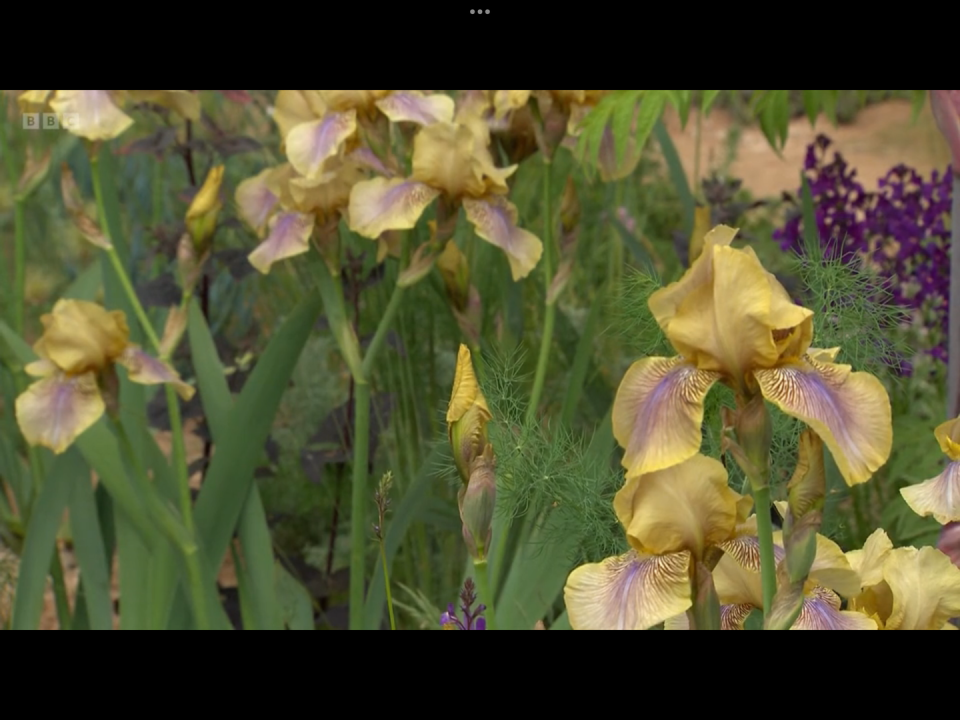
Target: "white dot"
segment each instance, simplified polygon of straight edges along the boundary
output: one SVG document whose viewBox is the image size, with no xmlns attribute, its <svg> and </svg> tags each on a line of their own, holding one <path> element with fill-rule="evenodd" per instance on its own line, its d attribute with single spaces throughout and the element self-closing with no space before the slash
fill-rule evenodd
<svg viewBox="0 0 960 720">
<path fill-rule="evenodd" d="M 485 11 L 486 14 L 490 14 L 490 10 L 488 9 L 486 10 Z"/>
<path fill-rule="evenodd" d="M 471 9 L 470 12 L 471 14 L 475 14 L 475 10 Z"/>
</svg>

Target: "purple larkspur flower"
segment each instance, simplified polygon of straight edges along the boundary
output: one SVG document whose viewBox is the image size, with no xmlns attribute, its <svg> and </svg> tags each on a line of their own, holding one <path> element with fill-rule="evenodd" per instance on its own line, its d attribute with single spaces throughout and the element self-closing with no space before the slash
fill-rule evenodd
<svg viewBox="0 0 960 720">
<path fill-rule="evenodd" d="M 473 608 L 477 598 L 474 584 L 472 578 L 467 578 L 460 593 L 460 614 L 458 615 L 457 609 L 453 603 L 448 604 L 447 611 L 440 615 L 440 628 L 446 630 L 486 630 L 486 619 L 482 616 L 486 605 L 480 604 Z"/>
<path fill-rule="evenodd" d="M 953 176 L 950 166 L 942 174 L 934 170 L 929 179 L 903 164 L 893 167 L 879 180 L 875 192 L 865 189 L 839 152 L 828 159 L 829 138 L 821 134 L 806 150 L 804 169 L 814 203 L 818 234 L 825 256 L 850 261 L 859 257 L 886 279 L 894 301 L 925 321 L 932 330 L 927 353 L 938 360 L 945 360 L 948 322 L 950 228 L 946 220 L 950 212 Z M 772 234 L 784 250 L 803 252 L 802 214 L 798 207 L 789 214 L 785 226 Z"/>
</svg>

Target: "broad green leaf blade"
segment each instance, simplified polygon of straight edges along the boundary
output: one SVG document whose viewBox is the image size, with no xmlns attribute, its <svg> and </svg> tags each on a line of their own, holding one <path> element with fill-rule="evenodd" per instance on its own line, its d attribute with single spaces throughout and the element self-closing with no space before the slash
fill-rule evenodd
<svg viewBox="0 0 960 720">
<path fill-rule="evenodd" d="M 820 111 L 821 104 L 820 91 L 816 90 L 802 90 L 802 100 L 806 114 L 811 125 L 815 125 L 818 116 Z"/>
<path fill-rule="evenodd" d="M 666 103 L 666 93 L 661 90 L 653 90 L 648 92 L 641 102 L 637 116 L 637 123 L 635 135 L 636 146 L 638 151 L 642 151 L 654 127 L 661 117 Z"/>
<path fill-rule="evenodd" d="M 290 630 L 315 630 L 312 599 L 303 586 L 277 561 L 275 566 L 276 590 L 281 606 L 281 623 Z"/>
<path fill-rule="evenodd" d="M 683 220 L 682 230 L 685 237 L 689 237 L 693 229 L 695 201 L 690 189 L 686 174 L 681 162 L 675 146 L 662 120 L 658 120 L 654 126 L 653 132 L 660 146 L 668 171 L 671 180 L 678 193 L 682 212 Z"/>
<path fill-rule="evenodd" d="M 310 293 L 270 341 L 245 386 L 230 417 L 225 441 L 218 445 L 196 504 L 195 519 L 202 546 L 208 558 L 223 558 L 250 488 L 256 463 L 260 458 L 281 400 L 300 355 L 321 310 L 321 302 L 318 293 Z"/>
<path fill-rule="evenodd" d="M 121 630 L 150 630 L 151 586 L 150 582 L 151 566 L 155 559 L 142 541 L 125 513 L 117 508 L 114 519 L 116 528 L 120 601 L 119 609 Z M 160 547 L 161 538 L 157 538 L 156 548 Z"/>
<path fill-rule="evenodd" d="M 198 388 L 205 415 L 215 442 L 225 442 L 229 415 L 234 402 L 219 357 L 212 334 L 197 302 L 193 301 L 189 307 L 188 318 L 188 331 L 193 367 L 196 374 Z"/>
<path fill-rule="evenodd" d="M 343 294 L 338 285 L 337 279 L 331 275 L 325 263 L 317 263 L 317 282 L 319 291 L 323 301 L 323 308 L 332 332 L 345 361 L 355 378 L 362 378 L 362 360 L 359 343 L 352 325 L 348 320 L 343 302 Z"/>
<path fill-rule="evenodd" d="M 64 512 L 70 499 L 74 482 L 89 482 L 84 476 L 84 464 L 74 448 L 56 458 L 37 498 L 26 535 L 20 566 L 13 610 L 12 630 L 38 630 L 44 603 L 44 594 L 52 558 L 56 548 L 56 538 Z"/>
<path fill-rule="evenodd" d="M 823 90 L 820 91 L 824 113 L 828 118 L 833 126 L 836 127 L 838 123 L 836 110 L 839 97 L 839 90 Z"/>
<path fill-rule="evenodd" d="M 566 610 L 563 611 L 553 623 L 549 629 L 552 630 L 572 630 Z"/>
<path fill-rule="evenodd" d="M 693 94 L 691 90 L 669 90 L 664 92 L 666 92 L 670 100 L 674 105 L 678 113 L 681 125 L 681 130 L 685 130 L 689 117 Z"/>
<path fill-rule="evenodd" d="M 66 299 L 73 299 L 91 301 L 95 300 L 102 287 L 102 266 L 99 262 L 94 262 L 81 272 L 64 292 L 61 296 Z"/>
<path fill-rule="evenodd" d="M 703 90 L 702 103 L 702 107 L 701 111 L 704 115 L 708 114 L 710 109 L 720 93 L 720 90 Z"/>
<path fill-rule="evenodd" d="M 613 137 L 616 162 L 618 167 L 624 163 L 631 134 L 631 130 L 636 112 L 638 102 L 646 91 L 638 90 L 624 92 L 619 98 L 611 113 L 610 130 Z"/>
<path fill-rule="evenodd" d="M 93 630 L 111 630 L 113 626 L 112 601 L 110 595 L 110 568 L 108 558 L 104 545 L 93 487 L 88 478 L 80 478 L 75 482 L 69 504 L 71 525 L 74 547 L 80 570 L 80 582 L 83 589 L 89 628 Z"/>
</svg>

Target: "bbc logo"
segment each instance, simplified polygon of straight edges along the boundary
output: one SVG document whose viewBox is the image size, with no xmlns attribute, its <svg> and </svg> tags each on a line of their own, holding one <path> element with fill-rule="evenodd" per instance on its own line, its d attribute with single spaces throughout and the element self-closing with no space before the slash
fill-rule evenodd
<svg viewBox="0 0 960 720">
<path fill-rule="evenodd" d="M 59 129 L 63 128 L 69 130 L 79 128 L 79 113 L 65 113 L 61 114 L 53 113 L 24 113 L 22 116 L 22 125 L 23 129 L 36 130 L 40 129 L 47 130 Z"/>
</svg>

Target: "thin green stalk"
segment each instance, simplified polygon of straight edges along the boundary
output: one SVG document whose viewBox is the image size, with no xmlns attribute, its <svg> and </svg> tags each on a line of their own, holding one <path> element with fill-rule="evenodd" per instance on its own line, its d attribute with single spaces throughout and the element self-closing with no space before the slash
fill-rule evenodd
<svg viewBox="0 0 960 720">
<path fill-rule="evenodd" d="M 772 505 L 769 484 L 762 487 L 754 487 L 753 492 L 757 525 L 757 531 L 761 568 L 761 576 L 763 603 L 765 612 L 769 613 L 772 606 L 777 587 L 776 574 L 776 563 L 774 551 L 772 519 L 770 514 Z"/>
<path fill-rule="evenodd" d="M 547 302 L 545 312 L 539 355 L 534 378 L 534 382 L 526 417 L 527 424 L 531 423 L 536 415 L 543 390 L 553 337 L 555 322 L 556 306 L 555 302 Z M 543 259 L 543 266 L 545 297 L 549 294 L 555 268 L 553 232 L 552 189 L 551 179 L 552 164 L 546 160 L 543 175 L 542 198 L 541 202 L 544 220 L 542 241 L 544 246 Z"/>
<path fill-rule="evenodd" d="M 351 505 L 351 530 L 349 604 L 349 630 L 359 630 L 363 628 L 364 607 L 366 530 L 366 505 L 368 501 L 368 485 L 370 402 L 370 386 L 364 379 L 355 379 L 352 486 Z"/>
<path fill-rule="evenodd" d="M 482 563 L 478 564 L 474 563 L 475 576 L 474 580 L 477 588 L 478 597 L 478 601 L 485 605 L 485 609 L 484 616 L 486 620 L 486 629 L 491 630 L 497 630 L 497 626 L 494 605 L 494 598 L 489 581 L 487 563 Z"/>
<path fill-rule="evenodd" d="M 385 546 L 382 538 L 379 543 L 384 576 L 384 581 L 387 605 L 389 614 L 390 630 L 397 630 L 392 599 L 387 559 L 385 551 Z"/>
<path fill-rule="evenodd" d="M 16 169 L 15 161 L 7 135 L 6 120 L 6 109 L 5 104 L 0 110 L 0 151 L 3 155 L 9 185 L 14 194 L 14 267 L 12 309 L 12 326 L 19 336 L 23 337 L 24 323 L 25 261 L 25 199 L 16 195 L 19 179 Z"/>
</svg>

